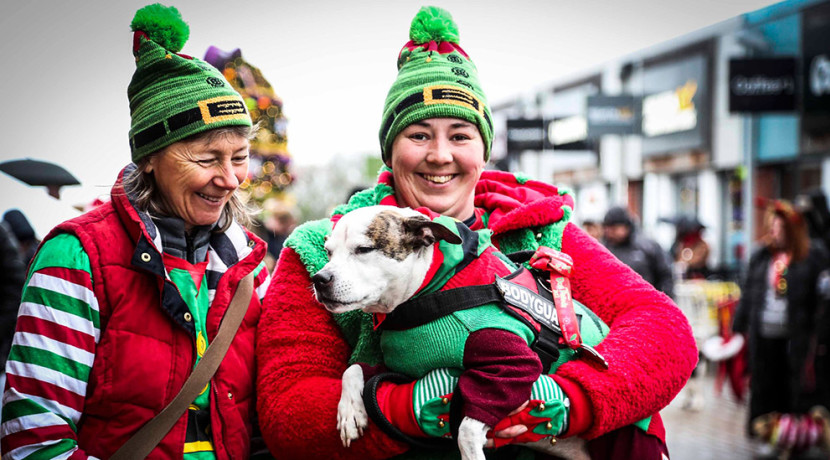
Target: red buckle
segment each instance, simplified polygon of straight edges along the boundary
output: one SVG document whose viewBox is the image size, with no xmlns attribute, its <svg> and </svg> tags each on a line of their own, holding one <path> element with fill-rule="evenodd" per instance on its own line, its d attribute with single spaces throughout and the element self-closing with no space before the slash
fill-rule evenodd
<svg viewBox="0 0 830 460">
<path fill-rule="evenodd" d="M 580 348 L 582 343 L 578 324 L 573 305 L 570 287 L 569 278 L 573 268 L 573 260 L 569 255 L 541 245 L 530 259 L 530 265 L 534 268 L 550 272 L 550 286 L 560 326 L 564 340 L 570 348 L 575 350 Z"/>
<path fill-rule="evenodd" d="M 557 251 L 551 248 L 540 246 L 533 255 L 530 260 L 530 265 L 534 268 L 558 273 L 566 277 L 571 274 L 573 266 L 573 259 L 568 255 L 560 251 Z"/>
</svg>

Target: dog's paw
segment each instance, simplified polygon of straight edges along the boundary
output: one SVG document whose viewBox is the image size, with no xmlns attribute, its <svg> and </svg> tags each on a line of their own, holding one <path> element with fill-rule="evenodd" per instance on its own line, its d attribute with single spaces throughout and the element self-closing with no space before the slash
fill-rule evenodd
<svg viewBox="0 0 830 460">
<path fill-rule="evenodd" d="M 342 382 L 341 398 L 338 405 L 337 422 L 337 428 L 340 433 L 340 437 L 342 442 L 345 447 L 349 447 L 351 442 L 362 437 L 364 430 L 368 424 L 368 415 L 365 409 L 362 398 L 363 384 L 363 372 L 359 365 L 353 365 L 344 372 Z"/>
<path fill-rule="evenodd" d="M 462 460 L 485 460 L 484 450 L 483 449 L 486 442 L 486 433 L 490 428 L 480 421 L 468 417 L 464 417 L 459 427 L 457 442 L 461 453 Z"/>
<path fill-rule="evenodd" d="M 342 399 L 338 405 L 337 426 L 340 433 L 340 437 L 345 447 L 349 447 L 351 442 L 362 437 L 364 430 L 368 424 L 368 416 L 363 406 L 362 401 L 359 405 Z"/>
</svg>

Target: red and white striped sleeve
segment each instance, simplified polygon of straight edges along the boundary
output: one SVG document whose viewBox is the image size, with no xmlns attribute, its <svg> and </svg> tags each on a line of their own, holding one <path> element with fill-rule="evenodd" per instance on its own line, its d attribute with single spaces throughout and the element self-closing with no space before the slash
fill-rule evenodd
<svg viewBox="0 0 830 460">
<path fill-rule="evenodd" d="M 55 458 L 88 458 L 77 446 L 76 426 L 82 414 L 88 381 L 100 335 L 100 321 L 98 303 L 93 291 L 90 262 L 78 239 L 72 235 L 62 234 L 48 241 L 41 247 L 32 264 L 28 280 L 24 288 L 11 350 L 6 366 L 7 381 L 3 397 L 2 425 L 0 425 L 0 448 L 3 460 L 22 458 L 40 459 Z"/>
</svg>

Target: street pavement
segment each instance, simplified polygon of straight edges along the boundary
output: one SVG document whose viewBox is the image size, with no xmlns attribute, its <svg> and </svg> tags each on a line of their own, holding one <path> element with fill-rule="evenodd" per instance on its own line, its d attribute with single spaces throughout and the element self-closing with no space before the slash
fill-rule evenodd
<svg viewBox="0 0 830 460">
<path fill-rule="evenodd" d="M 697 411 L 684 408 L 688 387 L 666 408 L 661 413 L 665 425 L 670 456 L 672 460 L 748 460 L 753 458 L 752 451 L 745 435 L 745 429 L 747 413 L 747 406 L 736 401 L 726 384 L 720 395 L 715 394 L 714 376 L 706 375 L 701 379 L 700 388 L 703 396 L 702 403 Z"/>
</svg>

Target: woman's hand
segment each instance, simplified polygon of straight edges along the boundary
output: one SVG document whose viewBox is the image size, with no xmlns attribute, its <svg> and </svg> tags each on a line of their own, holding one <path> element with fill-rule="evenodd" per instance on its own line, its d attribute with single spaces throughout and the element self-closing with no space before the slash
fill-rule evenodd
<svg viewBox="0 0 830 460">
<path fill-rule="evenodd" d="M 564 400 L 547 398 L 546 400 L 534 399 L 527 401 L 498 423 L 488 435 L 486 447 L 497 448 L 510 444 L 523 444 L 533 448 L 538 441 L 546 440 L 550 445 L 550 439 L 564 432 L 568 413 Z"/>
<path fill-rule="evenodd" d="M 517 444 L 548 455 L 579 460 L 586 460 L 590 458 L 585 447 L 585 440 L 574 436 L 561 440 L 552 435 L 541 435 L 532 430 L 542 423 L 524 422 L 518 421 L 521 415 L 525 413 L 529 414 L 530 401 L 526 401 L 524 404 L 509 414 L 499 425 L 503 423 L 509 426 L 491 431 L 492 437 L 487 440 L 485 447 L 492 448 L 507 444 Z M 543 428 L 547 428 L 549 422 L 545 421 Z"/>
<path fill-rule="evenodd" d="M 485 447 L 490 448 L 495 447 L 495 443 L 494 438 L 511 440 L 519 436 L 528 431 L 528 427 L 523 424 L 516 424 L 492 432 L 492 437 L 487 440 Z M 526 409 L 530 402 L 529 400 L 523 404 L 508 415 L 508 419 Z"/>
</svg>

